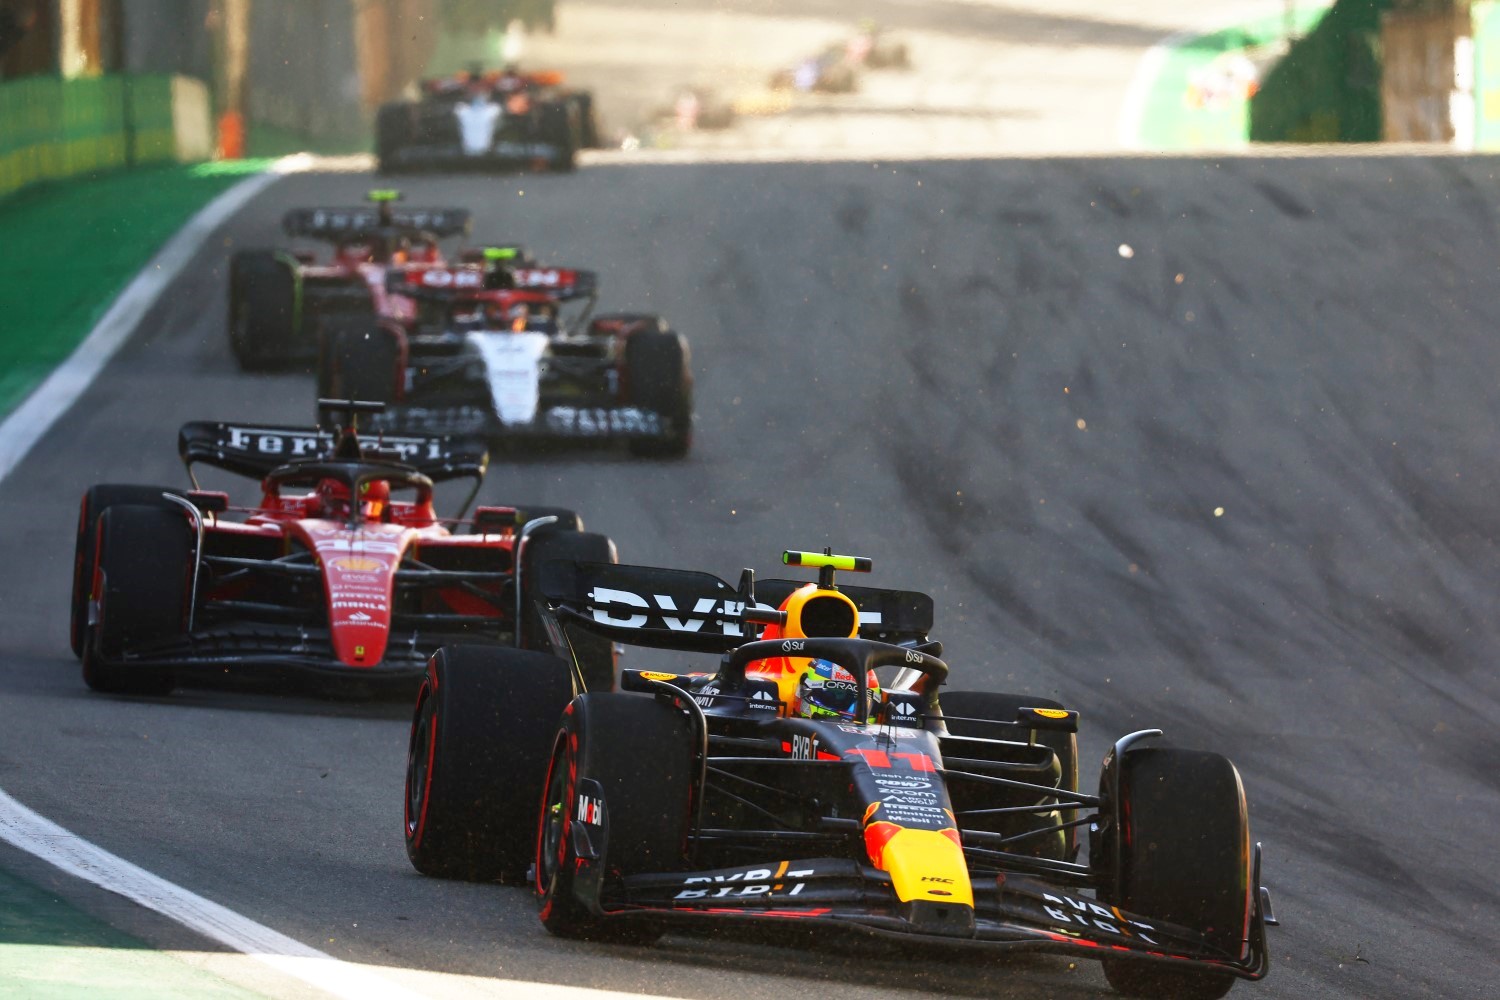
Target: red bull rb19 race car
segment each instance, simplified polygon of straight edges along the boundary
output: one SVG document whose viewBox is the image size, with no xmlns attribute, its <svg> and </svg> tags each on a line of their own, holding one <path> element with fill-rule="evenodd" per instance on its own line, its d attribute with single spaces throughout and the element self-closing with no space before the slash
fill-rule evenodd
<svg viewBox="0 0 1500 1000">
<path fill-rule="evenodd" d="M 1151 745 L 1159 729 L 1123 735 L 1103 763 L 1096 793 L 1079 790 L 1075 712 L 1044 698 L 975 691 L 939 691 L 951 672 L 931 640 L 932 601 L 921 593 L 836 585 L 834 570 L 869 570 L 868 559 L 788 551 L 785 562 L 819 569 L 818 582 L 757 581 L 746 569 L 737 588 L 707 573 L 560 560 L 542 567 L 540 613 L 553 653 L 444 648 L 433 657 L 416 706 L 405 787 L 408 857 L 425 874 L 478 880 L 529 873 L 546 928 L 563 937 L 647 943 L 675 925 L 720 922 L 795 922 L 938 946 L 1039 950 L 1101 960 L 1110 983 L 1128 996 L 1215 998 L 1269 970 L 1265 928 L 1272 919 L 1238 771 L 1220 754 Z M 592 690 L 570 665 L 579 636 L 716 656 L 718 668 L 700 673 L 625 669 L 618 690 Z"/>
</svg>

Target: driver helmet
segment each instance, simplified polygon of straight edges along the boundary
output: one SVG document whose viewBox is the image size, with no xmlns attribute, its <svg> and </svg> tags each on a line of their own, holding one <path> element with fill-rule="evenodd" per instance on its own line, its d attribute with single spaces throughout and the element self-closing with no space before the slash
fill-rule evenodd
<svg viewBox="0 0 1500 1000">
<path fill-rule="evenodd" d="M 487 323 L 495 329 L 507 329 L 513 332 L 526 332 L 532 314 L 529 306 L 525 302 L 515 303 L 496 302 L 488 305 L 487 310 Z"/>
<path fill-rule="evenodd" d="M 316 489 L 319 511 L 321 516 L 334 519 L 347 517 L 350 511 L 350 492 L 346 484 L 336 479 L 327 478 L 320 481 Z"/>
<path fill-rule="evenodd" d="M 826 659 L 812 659 L 799 680 L 797 690 L 797 711 L 803 718 L 828 719 L 855 719 L 858 708 L 858 686 L 855 676 L 845 668 Z M 870 680 L 871 706 L 879 699 L 878 683 L 871 672 Z"/>
<path fill-rule="evenodd" d="M 389 483 L 385 480 L 366 480 L 360 487 L 360 496 L 363 514 L 366 518 L 379 519 L 385 515 L 390 503 L 390 490 Z"/>
</svg>

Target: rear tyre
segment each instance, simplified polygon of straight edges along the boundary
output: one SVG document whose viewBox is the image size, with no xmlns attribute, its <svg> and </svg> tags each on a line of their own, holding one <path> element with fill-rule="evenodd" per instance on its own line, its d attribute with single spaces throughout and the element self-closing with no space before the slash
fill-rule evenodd
<svg viewBox="0 0 1500 1000">
<path fill-rule="evenodd" d="M 1237 959 L 1244 953 L 1251 903 L 1251 855 L 1247 809 L 1239 776 L 1230 760 L 1215 753 L 1169 748 L 1145 748 L 1128 751 L 1119 762 L 1120 828 L 1109 840 L 1107 851 L 1119 850 L 1120 864 L 1110 902 L 1144 917 L 1155 918 L 1204 932 L 1210 943 Z M 1236 979 L 1232 974 L 1196 969 L 1180 969 L 1122 958 L 1105 958 L 1102 967 L 1112 987 L 1127 996 L 1181 1000 L 1216 1000 L 1228 992 Z"/>
<path fill-rule="evenodd" d="M 522 878 L 533 857 L 538 804 L 559 718 L 575 693 L 567 664 L 556 657 L 518 649 L 462 645 L 443 647 L 432 657 L 418 697 L 410 738 L 405 787 L 405 844 L 411 864 L 424 875 L 476 881 Z"/>
<path fill-rule="evenodd" d="M 578 125 L 578 144 L 580 148 L 587 149 L 601 148 L 602 145 L 596 112 L 595 112 L 592 92 L 579 92 L 573 96 Z"/>
<path fill-rule="evenodd" d="M 141 695 L 165 695 L 176 685 L 171 670 L 123 663 L 126 654 L 142 646 L 184 635 L 188 612 L 194 541 L 184 512 L 163 507 L 117 503 L 107 508 L 97 521 L 98 555 L 95 585 L 99 590 L 99 621 L 84 641 L 83 678 L 91 689 L 107 693 Z"/>
<path fill-rule="evenodd" d="M 399 150 L 411 141 L 411 117 L 410 106 L 405 103 L 391 103 L 382 106 L 377 113 L 375 142 L 378 172 L 384 174 L 396 173 L 399 169 L 398 158 Z"/>
<path fill-rule="evenodd" d="M 555 149 L 550 165 L 554 172 L 572 172 L 576 166 L 576 153 L 579 146 L 579 128 L 574 119 L 573 110 L 566 101 L 543 105 L 540 111 L 539 131 L 543 142 L 552 145 Z"/>
<path fill-rule="evenodd" d="M 272 370 L 292 360 L 298 331 L 297 300 L 297 277 L 291 266 L 270 251 L 252 250 L 236 252 L 230 260 L 229 337 L 231 349 L 242 371 Z"/>
<path fill-rule="evenodd" d="M 966 691 L 947 691 L 939 696 L 948 731 L 955 736 L 1025 739 L 1025 733 L 1012 729 L 1013 736 L 993 725 L 965 720 L 974 719 L 1013 722 L 1021 707 L 1064 709 L 1063 705 L 1050 699 L 1020 694 Z M 1053 750 L 1057 757 L 1060 772 L 1058 788 L 1078 791 L 1078 756 L 1076 733 L 1039 730 L 1036 735 L 1036 742 Z M 1062 860 L 1075 860 L 1079 849 L 1076 827 L 1060 833 L 1052 848 Z M 1075 812 L 1060 810 L 1055 821 L 1076 818 Z M 1044 838 L 1039 835 L 1029 846 L 1040 847 Z"/>
<path fill-rule="evenodd" d="M 540 568 L 550 560 L 618 563 L 618 555 L 614 543 L 605 535 L 585 532 L 546 529 L 528 538 L 521 556 L 521 577 L 522 597 L 520 646 L 541 651 L 551 648 L 535 604 L 535 588 L 540 580 Z M 567 636 L 586 690 L 592 692 L 607 692 L 615 689 L 617 659 L 613 641 L 576 627 L 568 630 Z"/>
<path fill-rule="evenodd" d="M 693 724 L 683 713 L 651 698 L 617 694 L 583 694 L 569 706 L 554 744 L 537 831 L 536 890 L 541 906 L 541 920 L 551 933 L 564 937 L 646 944 L 660 936 L 662 928 L 652 923 L 618 922 L 592 914 L 575 893 L 582 868 L 601 863 L 605 872 L 674 872 L 685 868 L 685 848 L 694 783 Z M 602 862 L 580 861 L 573 824 L 579 822 L 579 784 L 586 780 L 597 783 L 608 835 L 589 830 L 594 847 L 606 840 Z"/>
<path fill-rule="evenodd" d="M 320 353 L 318 383 L 322 397 L 389 403 L 398 401 L 404 377 L 405 357 L 399 337 L 392 331 L 375 323 L 339 322 L 330 328 Z"/>
<path fill-rule="evenodd" d="M 674 332 L 659 332 L 643 330 L 632 335 L 626 343 L 625 356 L 627 391 L 629 404 L 661 415 L 668 425 L 664 433 L 657 437 L 632 439 L 629 445 L 631 453 L 641 457 L 678 458 L 685 456 L 690 448 L 692 439 L 693 387 L 688 346 L 685 338 Z"/>
<path fill-rule="evenodd" d="M 162 497 L 165 492 L 180 495 L 180 491 L 166 487 L 120 484 L 103 484 L 90 487 L 82 496 L 75 545 L 75 553 L 70 612 L 70 644 L 75 655 L 81 658 L 85 651 L 89 601 L 92 597 L 98 521 L 103 512 L 111 506 L 121 504 L 153 506 L 160 505 L 167 509 L 177 509 Z"/>
</svg>

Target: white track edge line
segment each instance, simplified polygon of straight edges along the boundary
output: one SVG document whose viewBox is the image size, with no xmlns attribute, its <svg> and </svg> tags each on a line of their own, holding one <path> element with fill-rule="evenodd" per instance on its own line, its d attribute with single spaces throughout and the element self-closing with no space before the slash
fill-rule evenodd
<svg viewBox="0 0 1500 1000">
<path fill-rule="evenodd" d="M 334 958 L 174 884 L 108 852 L 34 812 L 0 790 L 0 839 L 66 872 L 159 913 L 208 938 L 334 996 L 356 1000 L 367 998 L 413 999 L 421 996 L 378 976 L 367 969 Z"/>
<path fill-rule="evenodd" d="M 215 197 L 174 234 L 125 288 L 76 348 L 0 425 L 0 482 L 9 476 L 42 437 L 70 409 L 137 328 L 162 291 L 194 257 L 214 230 L 247 202 L 285 174 L 306 169 L 313 159 L 301 154 L 279 159 L 269 170 L 246 178 Z"/>
</svg>

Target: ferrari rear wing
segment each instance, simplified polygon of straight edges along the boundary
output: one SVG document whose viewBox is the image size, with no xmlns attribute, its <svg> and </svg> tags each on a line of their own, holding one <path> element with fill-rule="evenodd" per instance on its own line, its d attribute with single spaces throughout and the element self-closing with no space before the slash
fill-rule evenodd
<svg viewBox="0 0 1500 1000">
<path fill-rule="evenodd" d="M 625 644 L 711 653 L 726 653 L 759 636 L 760 624 L 744 625 L 745 592 L 708 573 L 673 569 L 587 562 L 551 561 L 540 566 L 538 583 L 551 615 Z M 859 612 L 861 637 L 890 643 L 925 642 L 933 623 L 933 600 L 920 592 L 840 585 L 839 590 L 854 602 Z M 747 570 L 753 604 L 775 608 L 806 581 L 778 580 L 755 581 Z"/>
<path fill-rule="evenodd" d="M 316 239 L 356 239 L 362 236 L 389 233 L 392 228 L 409 231 L 410 235 L 428 234 L 438 239 L 468 234 L 473 226 L 469 210 L 457 208 L 434 208 L 395 210 L 390 212 L 389 221 L 382 221 L 379 207 L 349 207 L 345 208 L 303 208 L 290 210 L 283 217 L 283 230 L 289 236 Z"/>
<path fill-rule="evenodd" d="M 232 473 L 259 479 L 287 463 L 301 459 L 315 459 L 328 455 L 336 441 L 333 433 L 317 428 L 196 421 L 184 424 L 179 433 L 179 454 L 191 478 L 197 462 L 214 466 Z M 487 468 L 488 452 L 483 440 L 457 436 L 378 435 L 361 440 L 362 458 L 402 462 L 436 482 L 464 478 L 482 479 Z"/>
</svg>

